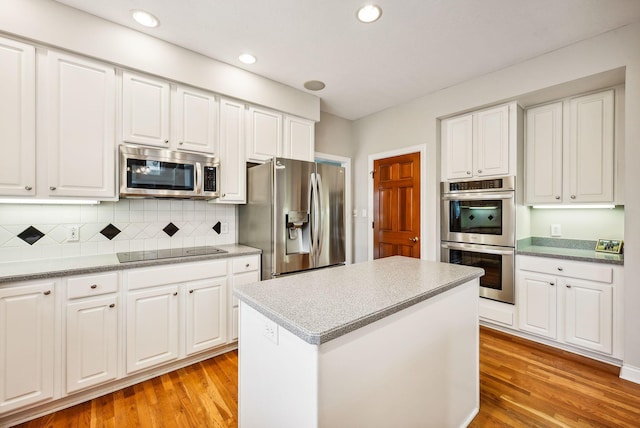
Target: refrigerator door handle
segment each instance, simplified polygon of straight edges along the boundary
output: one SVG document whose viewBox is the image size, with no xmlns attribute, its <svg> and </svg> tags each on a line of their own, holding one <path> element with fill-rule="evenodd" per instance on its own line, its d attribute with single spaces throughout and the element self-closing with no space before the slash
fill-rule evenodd
<svg viewBox="0 0 640 428">
<path fill-rule="evenodd" d="M 309 181 L 309 199 L 310 221 L 310 235 L 311 245 L 310 254 L 312 261 L 313 268 L 315 267 L 316 255 L 317 219 L 316 215 L 317 213 L 316 206 L 317 202 L 316 201 L 317 197 L 315 193 L 316 193 L 316 178 L 315 173 L 311 173 Z"/>
<path fill-rule="evenodd" d="M 316 237 L 318 245 L 317 250 L 318 256 L 322 253 L 322 249 L 324 237 L 324 226 L 323 209 L 322 202 L 323 190 L 322 179 L 320 174 L 316 174 L 317 188 L 316 194 L 317 204 L 318 232 Z"/>
</svg>

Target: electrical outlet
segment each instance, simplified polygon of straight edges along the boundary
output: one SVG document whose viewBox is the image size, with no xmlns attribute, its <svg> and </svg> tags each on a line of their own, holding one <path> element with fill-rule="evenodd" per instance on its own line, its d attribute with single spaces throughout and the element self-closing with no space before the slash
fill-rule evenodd
<svg viewBox="0 0 640 428">
<path fill-rule="evenodd" d="M 79 232 L 80 227 L 77 225 L 72 225 L 67 227 L 67 242 L 75 242 L 79 241 L 79 236 L 80 230 Z"/>
<path fill-rule="evenodd" d="M 551 236 L 554 237 L 558 237 L 562 236 L 561 229 L 561 225 L 559 224 L 551 224 Z"/>
<path fill-rule="evenodd" d="M 226 222 L 222 222 L 221 225 L 221 233 L 223 234 L 227 234 L 229 232 L 228 223 Z"/>
<path fill-rule="evenodd" d="M 278 325 L 274 322 L 272 320 L 266 319 L 264 321 L 264 326 L 263 333 L 266 338 L 272 342 L 277 345 L 278 343 Z"/>
</svg>

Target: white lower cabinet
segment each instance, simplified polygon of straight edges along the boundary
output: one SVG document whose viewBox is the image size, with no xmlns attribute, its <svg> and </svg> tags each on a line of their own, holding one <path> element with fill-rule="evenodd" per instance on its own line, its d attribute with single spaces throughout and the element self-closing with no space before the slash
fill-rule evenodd
<svg viewBox="0 0 640 428">
<path fill-rule="evenodd" d="M 178 285 L 152 288 L 128 294 L 127 299 L 126 334 L 126 349 L 127 373 L 131 373 L 177 359 L 178 355 Z"/>
<path fill-rule="evenodd" d="M 18 283 L 14 286 L 0 287 L 0 414 L 19 408 L 54 398 L 55 309 L 55 291 L 57 283 L 55 280 Z"/>
<path fill-rule="evenodd" d="M 185 343 L 187 356 L 226 343 L 226 299 L 227 277 L 222 277 L 184 284 L 188 290 L 185 315 L 186 319 Z"/>
<path fill-rule="evenodd" d="M 518 256 L 517 290 L 518 300 L 518 325 L 520 330 L 587 350 L 621 358 L 623 286 L 623 267 L 594 263 L 580 262 L 524 256 Z"/>
<path fill-rule="evenodd" d="M 252 256 L 239 257 L 233 260 L 232 267 L 233 271 L 232 282 L 232 288 L 236 286 L 252 283 L 260 281 L 260 255 L 254 255 Z M 238 302 L 237 298 L 231 294 L 230 305 L 230 340 L 238 340 Z"/>
</svg>

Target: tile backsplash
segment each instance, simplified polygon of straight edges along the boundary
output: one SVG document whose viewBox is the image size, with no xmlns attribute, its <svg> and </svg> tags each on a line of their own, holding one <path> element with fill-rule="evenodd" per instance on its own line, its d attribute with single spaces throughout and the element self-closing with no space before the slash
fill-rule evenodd
<svg viewBox="0 0 640 428">
<path fill-rule="evenodd" d="M 209 245 L 229 244 L 237 242 L 235 205 L 214 204 L 203 201 L 181 200 L 131 199 L 114 202 L 103 202 L 98 205 L 26 205 L 0 204 L 0 262 L 35 259 L 88 255 Z M 79 238 L 77 242 L 68 241 L 69 231 L 72 226 L 79 227 Z M 218 222 L 222 224 L 215 228 L 223 232 L 219 234 L 213 229 Z"/>
</svg>

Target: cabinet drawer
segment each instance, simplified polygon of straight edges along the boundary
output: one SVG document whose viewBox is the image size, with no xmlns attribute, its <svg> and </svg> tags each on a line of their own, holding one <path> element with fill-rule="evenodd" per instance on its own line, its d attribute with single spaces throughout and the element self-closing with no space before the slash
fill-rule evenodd
<svg viewBox="0 0 640 428">
<path fill-rule="evenodd" d="M 559 276 L 569 277 L 606 283 L 612 283 L 613 279 L 613 268 L 609 266 L 594 263 L 570 261 L 559 259 L 519 256 L 518 259 L 518 269 L 543 273 Z"/>
<path fill-rule="evenodd" d="M 129 290 L 139 289 L 156 286 L 181 283 L 202 279 L 223 276 L 227 276 L 227 258 L 222 260 L 208 261 L 189 263 L 179 263 L 160 266 L 156 266 L 147 268 L 133 269 L 127 272 L 127 285 Z"/>
<path fill-rule="evenodd" d="M 251 256 L 241 257 L 233 259 L 233 272 L 236 273 L 247 272 L 252 271 L 256 271 L 260 269 L 260 256 L 256 255 L 257 256 Z"/>
<path fill-rule="evenodd" d="M 115 272 L 101 274 L 76 277 L 72 277 L 67 280 L 67 295 L 69 299 L 79 298 L 83 297 L 99 295 L 116 292 L 118 291 L 118 274 Z"/>
</svg>

